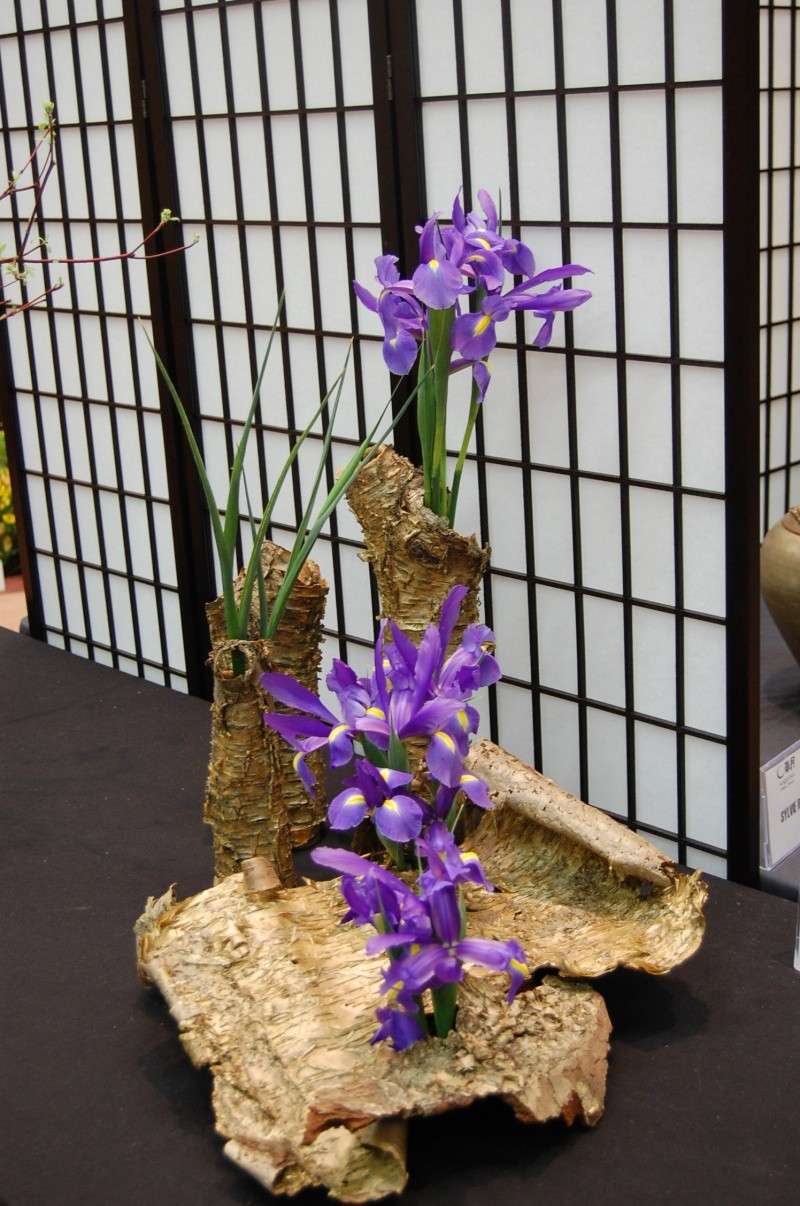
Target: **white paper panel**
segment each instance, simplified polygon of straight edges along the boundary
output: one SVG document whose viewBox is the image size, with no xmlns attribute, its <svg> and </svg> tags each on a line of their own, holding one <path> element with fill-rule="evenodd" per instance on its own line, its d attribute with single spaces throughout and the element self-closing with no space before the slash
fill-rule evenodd
<svg viewBox="0 0 800 1206">
<path fill-rule="evenodd" d="M 658 82 L 664 79 L 664 25 L 663 0 L 616 0 L 618 75 L 620 84 L 637 84 Z"/>
<path fill-rule="evenodd" d="M 570 482 L 566 475 L 534 471 L 532 476 L 533 518 L 536 572 L 539 577 L 571 582 L 573 578 L 572 512 L 570 497 Z"/>
<path fill-rule="evenodd" d="M 519 90 L 533 90 L 552 89 L 555 84 L 553 41 L 553 13 L 551 0 L 510 0 L 512 27 L 512 51 L 515 87 Z M 437 0 L 427 0 L 429 4 Z M 448 5 L 439 5 L 444 9 Z"/>
<path fill-rule="evenodd" d="M 572 693 L 577 690 L 575 611 L 574 597 L 571 592 L 541 586 L 536 589 L 537 615 L 537 632 L 540 682 L 545 686 Z"/>
<path fill-rule="evenodd" d="M 677 828 L 677 761 L 676 736 L 673 730 L 648 724 L 637 722 L 635 726 L 636 780 L 636 811 L 638 819 L 652 825 L 675 832 Z"/>
<path fill-rule="evenodd" d="M 649 481 L 671 483 L 673 476 L 673 467 L 671 375 L 668 366 L 633 360 L 626 364 L 627 394 L 628 463 L 630 477 Z"/>
<path fill-rule="evenodd" d="M 533 741 L 531 695 L 529 691 L 508 684 L 500 683 L 497 689 L 497 698 L 499 723 L 504 735 L 504 748 L 527 763 L 532 764 L 535 756 Z M 484 722 L 487 715 L 485 708 L 481 718 Z"/>
<path fill-rule="evenodd" d="M 588 698 L 624 707 L 625 703 L 625 666 L 623 620 L 623 609 L 621 604 L 587 595 L 584 599 L 584 615 L 586 658 L 586 692 Z"/>
<path fill-rule="evenodd" d="M 689 838 L 725 849 L 727 839 L 727 767 L 725 746 L 688 736 L 685 745 L 686 771 L 686 827 Z"/>
<path fill-rule="evenodd" d="M 622 592 L 622 560 L 619 487 L 612 483 L 583 479 L 580 484 L 582 568 L 584 585 L 616 593 Z"/>
<path fill-rule="evenodd" d="M 667 491 L 634 487 L 630 491 L 630 548 L 632 593 L 636 598 L 673 605 L 675 601 L 673 496 Z"/>
<path fill-rule="evenodd" d="M 719 501 L 687 496 L 683 501 L 684 537 L 684 602 L 687 609 L 712 615 L 725 615 L 725 504 Z"/>
<path fill-rule="evenodd" d="M 724 735 L 726 730 L 726 699 L 725 630 L 724 626 L 697 620 L 686 620 L 684 628 L 685 712 L 686 722 L 689 727 Z"/>
<path fill-rule="evenodd" d="M 632 612 L 633 640 L 634 703 L 636 712 L 674 722 L 676 718 L 676 673 L 675 618 L 672 614 L 641 607 L 633 607 Z"/>
<path fill-rule="evenodd" d="M 665 96 L 662 91 L 630 91 L 620 95 L 620 149 L 623 220 L 641 222 L 666 222 L 668 215 L 666 126 Z"/>
<path fill-rule="evenodd" d="M 608 85 L 606 8 L 604 0 L 562 0 L 562 15 L 564 46 L 564 74 L 566 87 L 571 88 Z"/>
<path fill-rule="evenodd" d="M 531 673 L 527 583 L 494 574 L 491 582 L 494 615 L 498 618 L 496 630 L 496 655 L 501 667 L 510 676 L 525 681 L 530 681 Z"/>
<path fill-rule="evenodd" d="M 521 493 L 521 471 L 495 465 L 490 465 L 486 467 L 487 489 L 489 504 L 489 536 L 493 554 L 492 561 L 495 566 L 520 572 L 525 571 L 525 537 L 522 510 L 520 506 L 509 508 L 507 499 L 519 498 Z"/>
<path fill-rule="evenodd" d="M 457 89 L 456 66 L 454 52 L 454 30 L 452 5 L 436 0 L 416 0 L 416 14 L 418 34 L 417 43 L 419 59 L 420 93 L 422 97 L 455 93 Z"/>
<path fill-rule="evenodd" d="M 545 774 L 558 782 L 560 786 L 574 794 L 580 794 L 579 772 L 575 752 L 578 747 L 578 710 L 576 705 L 563 700 L 543 695 L 541 701 L 543 754 L 543 769 Z"/>
<path fill-rule="evenodd" d="M 673 22 L 675 49 L 675 75 L 677 80 L 699 80 L 719 78 L 721 73 L 722 34 L 721 27 L 721 0 L 673 0 Z"/>
<path fill-rule="evenodd" d="M 569 96 L 567 100 L 567 126 L 570 214 L 573 221 L 590 220 L 607 220 L 611 218 L 611 197 L 608 101 L 606 95 L 589 93 Z"/>
<path fill-rule="evenodd" d="M 557 219 L 560 214 L 560 202 L 556 107 L 554 97 L 520 97 L 515 101 L 519 179 L 519 206 L 521 215 L 529 221 Z"/>
<path fill-rule="evenodd" d="M 589 782 L 589 801 L 596 806 L 617 814 L 625 814 L 627 806 L 627 759 L 625 719 L 612 713 L 588 707 L 587 713 L 588 770 Z"/>
</svg>

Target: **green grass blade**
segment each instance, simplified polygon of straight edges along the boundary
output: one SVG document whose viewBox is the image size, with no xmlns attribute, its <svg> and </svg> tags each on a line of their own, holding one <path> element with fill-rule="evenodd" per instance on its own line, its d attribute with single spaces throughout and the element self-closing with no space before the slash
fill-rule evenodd
<svg viewBox="0 0 800 1206">
<path fill-rule="evenodd" d="M 256 571 L 256 578 L 259 596 L 259 629 L 262 640 L 266 636 L 269 608 L 266 587 L 260 565 L 260 554 L 261 542 L 256 540 L 258 535 L 254 520 L 246 475 L 244 472 L 242 476 L 249 522 L 253 544 L 253 548 L 251 552 L 251 562 L 255 556 Z M 239 617 L 240 634 L 245 638 L 249 627 L 249 605 L 243 616 L 240 608 Z"/>
<path fill-rule="evenodd" d="M 339 376 L 337 388 L 323 441 L 312 490 L 298 529 L 291 553 L 289 566 L 302 544 L 316 500 L 322 475 L 325 470 L 331 444 L 335 422 L 345 377 L 352 350 L 352 340 L 351 340 L 342 370 Z"/>
<path fill-rule="evenodd" d="M 278 307 L 254 388 L 250 407 L 237 448 L 232 467 L 228 495 L 226 504 L 224 529 L 226 540 L 232 549 L 234 547 L 239 515 L 239 498 L 240 484 L 247 444 L 260 397 L 262 384 L 283 304 L 284 294 L 282 293 L 278 303 Z"/>
<path fill-rule="evenodd" d="M 224 585 L 226 569 L 232 568 L 232 549 L 227 546 L 220 518 L 219 508 L 209 481 L 201 452 L 192 429 L 190 420 L 174 384 L 144 325 L 139 324 L 153 354 L 160 374 L 166 385 L 178 413 L 198 474 L 208 510 L 220 564 Z"/>
<path fill-rule="evenodd" d="M 312 427 L 322 412 L 343 374 L 344 369 L 335 380 L 306 426 L 300 434 L 291 449 L 283 465 L 272 491 L 257 531 L 253 550 L 246 570 L 239 610 L 241 614 L 249 614 L 256 572 L 260 567 L 260 551 L 272 518 L 273 511 L 288 473 Z"/>
<path fill-rule="evenodd" d="M 324 524 L 359 470 L 373 458 L 379 447 L 402 418 L 415 398 L 422 383 L 418 383 L 379 438 L 376 444 L 372 444 L 373 438 L 384 415 L 392 402 L 393 394 L 390 398 L 370 432 L 350 459 L 323 504 L 315 521 L 298 553 L 289 564 L 281 587 L 274 601 L 270 617 L 268 636 L 272 637 L 277 629 L 286 601 L 303 564 L 310 554 Z"/>
</svg>

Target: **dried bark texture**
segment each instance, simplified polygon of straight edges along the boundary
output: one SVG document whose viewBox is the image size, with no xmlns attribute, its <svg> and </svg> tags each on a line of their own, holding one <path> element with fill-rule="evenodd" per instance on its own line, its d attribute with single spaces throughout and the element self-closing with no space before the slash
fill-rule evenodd
<svg viewBox="0 0 800 1206">
<path fill-rule="evenodd" d="M 457 1028 L 446 1040 L 423 1043 L 400 1055 L 367 1042 L 374 1029 L 380 962 L 365 957 L 361 931 L 337 925 L 343 906 L 335 881 L 282 892 L 277 900 L 257 906 L 246 896 L 240 875 L 176 906 L 171 890 L 159 901 L 151 900 L 137 927 L 140 973 L 163 993 L 179 1026 L 181 1041 L 195 1065 L 212 1067 L 217 1130 L 227 1138 L 226 1153 L 274 1193 L 292 1193 L 316 1183 L 344 1202 L 366 1202 L 403 1189 L 405 1181 L 403 1117 L 438 1113 L 493 1094 L 504 1098 L 522 1121 L 598 1121 L 603 1109 L 610 1024 L 602 998 L 590 988 L 551 977 L 507 1006 L 501 977 L 469 975 L 461 990 Z"/>
<path fill-rule="evenodd" d="M 300 572 L 288 600 L 280 625 L 270 644 L 271 669 L 294 677 L 314 693 L 318 692 L 322 639 L 322 626 L 328 590 L 328 585 L 315 562 L 308 560 Z M 275 741 L 273 745 L 274 763 L 278 780 L 273 789 L 276 794 L 280 792 L 289 820 L 292 846 L 297 847 L 313 842 L 325 817 L 326 805 L 321 790 L 310 797 L 292 766 L 293 751 L 284 741 Z M 273 602 L 283 581 L 289 558 L 288 550 L 265 540 L 261 554 L 262 573 L 269 602 Z M 208 604 L 207 613 L 212 646 L 226 639 L 222 598 Z M 254 591 L 250 615 L 250 637 L 258 640 L 260 607 L 258 593 Z M 323 782 L 322 757 L 314 754 L 308 761 L 319 783 Z M 240 599 L 245 575 L 241 571 L 235 583 L 236 599 Z M 269 700 L 271 710 L 289 711 L 282 705 Z"/>
<path fill-rule="evenodd" d="M 214 888 L 176 905 L 172 890 L 149 904 L 137 927 L 140 975 L 156 984 L 167 1000 L 193 1063 L 212 1066 L 217 1129 L 227 1138 L 226 1153 L 276 1194 L 319 1183 L 343 1201 L 363 1202 L 402 1190 L 406 1178 L 399 1132 L 383 1129 L 412 1114 L 433 1114 L 492 1094 L 504 1098 L 523 1121 L 579 1118 L 592 1125 L 602 1116 L 610 1024 L 601 997 L 587 985 L 551 976 L 506 1006 L 504 978 L 473 972 L 462 986 L 456 1030 L 445 1040 L 419 1044 L 403 1055 L 370 1046 L 381 963 L 363 955 L 364 932 L 336 924 L 343 908 L 336 881 L 276 893 L 272 899 L 249 891 L 241 876 L 232 876 Z M 519 939 L 533 969 L 553 968 L 567 976 L 595 977 L 620 965 L 662 974 L 693 954 L 703 937 L 706 888 L 697 875 L 683 876 L 654 847 L 488 742 L 478 742 L 470 756 L 470 768 L 488 781 L 496 808 L 486 815 L 471 841 L 497 891 L 467 893 L 468 931 L 473 936 Z"/>
<path fill-rule="evenodd" d="M 242 860 L 264 855 L 274 865 L 282 884 L 293 885 L 296 881 L 291 854 L 290 828 L 283 791 L 283 781 L 277 761 L 278 737 L 263 727 L 262 715 L 267 703 L 259 682 L 261 674 L 270 667 L 270 644 L 260 640 L 218 642 L 210 657 L 214 676 L 214 694 L 211 712 L 211 748 L 203 819 L 212 826 L 215 882 L 239 870 Z M 236 651 L 245 662 L 244 672 L 233 674 L 232 655 Z"/>
<path fill-rule="evenodd" d="M 496 810 L 486 815 L 469 841 L 498 891 L 492 894 L 474 892 L 469 895 L 469 929 L 488 937 L 515 937 L 523 944 L 533 968 L 554 967 L 567 976 L 596 977 L 622 965 L 661 975 L 692 956 L 702 942 L 705 926 L 703 911 L 708 889 L 697 874 L 684 875 L 647 841 L 570 794 L 488 741 L 481 741 L 470 752 L 468 767 L 487 781 Z"/>
<path fill-rule="evenodd" d="M 443 600 L 454 585 L 461 584 L 469 588 L 454 639 L 457 643 L 465 626 L 479 618 L 478 589 L 489 562 L 490 550 L 479 546 L 474 536 L 466 537 L 451 529 L 423 504 L 424 490 L 421 472 L 390 447 L 381 446 L 375 456 L 359 473 L 347 493 L 348 502 L 363 530 L 367 558 L 373 566 L 379 590 L 382 616 L 391 617 L 415 642 L 420 639 L 428 624 L 436 620 Z"/>
</svg>

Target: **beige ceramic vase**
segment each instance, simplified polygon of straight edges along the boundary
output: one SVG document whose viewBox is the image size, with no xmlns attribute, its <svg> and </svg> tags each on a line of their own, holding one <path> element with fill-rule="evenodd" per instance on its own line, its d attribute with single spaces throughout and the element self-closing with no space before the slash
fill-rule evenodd
<svg viewBox="0 0 800 1206">
<path fill-rule="evenodd" d="M 780 632 L 798 663 L 800 663 L 800 507 L 793 507 L 771 528 L 764 540 L 761 549 L 761 589 L 770 612 Z"/>
</svg>

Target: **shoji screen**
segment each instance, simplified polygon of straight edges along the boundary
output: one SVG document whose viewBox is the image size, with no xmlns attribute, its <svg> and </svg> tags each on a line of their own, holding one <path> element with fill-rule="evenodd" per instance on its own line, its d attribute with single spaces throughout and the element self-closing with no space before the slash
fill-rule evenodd
<svg viewBox="0 0 800 1206">
<path fill-rule="evenodd" d="M 253 509 L 259 513 L 297 431 L 304 427 L 343 365 L 352 333 L 356 336 L 335 430 L 328 483 L 372 425 L 390 394 L 373 316 L 356 307 L 351 285 L 354 276 L 369 282 L 381 243 L 367 0 L 271 0 L 265 4 L 185 4 L 161 0 L 160 28 L 184 235 L 201 239 L 187 257 L 191 326 L 203 444 L 216 489 L 222 489 L 281 293 L 285 292 L 284 310 L 268 366 L 257 427 L 245 468 Z M 360 530 L 343 504 L 314 552 L 331 587 L 325 625 L 330 635 L 328 652 L 362 662 L 371 643 L 377 605 L 366 564 L 358 558 Z M 276 508 L 273 539 L 290 543 L 307 500 L 321 446 L 322 424 L 318 423 Z M 249 525 L 242 516 L 242 549 L 250 548 Z"/>
<path fill-rule="evenodd" d="M 47 308 L 34 309 L 8 322 L 12 402 L 16 404 L 29 513 L 32 566 L 47 642 L 185 691 L 185 663 L 158 396 L 150 353 L 142 354 L 133 315 L 148 316 L 149 302 L 143 263 L 68 266 L 34 271 L 29 296 L 61 275 L 64 284 Z M 50 256 L 87 257 L 113 253 L 136 244 L 142 235 L 121 0 L 11 0 L 0 7 L 0 119 L 7 172 L 26 161 L 45 100 L 56 102 L 58 166 L 45 190 L 37 234 L 47 238 Z M 13 249 L 30 211 L 29 192 L 3 207 L 1 241 Z M 20 299 L 6 278 L 6 296 Z"/>
<path fill-rule="evenodd" d="M 800 502 L 800 271 L 796 271 L 800 236 L 796 230 L 798 109 L 798 9 L 794 0 L 777 0 L 760 6 L 761 92 L 761 398 L 762 529 L 766 531 L 789 507 Z"/>
<path fill-rule="evenodd" d="M 720 0 L 416 0 L 419 91 L 428 210 L 447 209 L 460 185 L 470 203 L 480 186 L 502 195 L 502 210 L 512 229 L 533 247 L 540 268 L 575 261 L 591 267 L 593 300 L 557 325 L 552 347 L 541 353 L 531 347 L 535 327 L 521 316 L 504 327 L 458 526 L 479 532 L 494 550 L 485 592 L 486 615 L 497 626 L 499 658 L 506 672 L 489 712 L 491 729 L 504 744 L 583 797 L 633 823 L 677 859 L 724 874 L 726 864 L 725 377 L 723 362 L 722 30 Z"/>
</svg>

